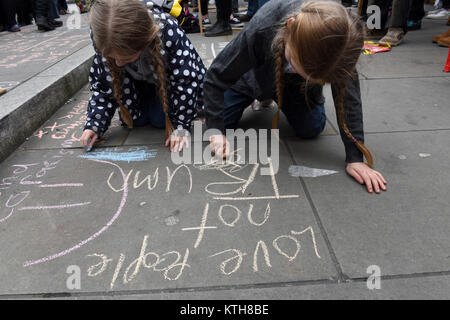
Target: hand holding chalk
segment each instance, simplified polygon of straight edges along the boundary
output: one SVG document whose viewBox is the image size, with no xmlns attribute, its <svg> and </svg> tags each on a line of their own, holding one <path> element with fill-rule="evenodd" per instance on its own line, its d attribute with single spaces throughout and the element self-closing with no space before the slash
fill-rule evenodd
<svg viewBox="0 0 450 320">
<path fill-rule="evenodd" d="M 86 152 L 90 152 L 94 145 L 94 144 L 98 138 L 98 134 L 93 131 L 88 129 L 86 129 L 83 133 L 80 139 L 81 146 L 84 148 L 86 148 Z"/>
</svg>

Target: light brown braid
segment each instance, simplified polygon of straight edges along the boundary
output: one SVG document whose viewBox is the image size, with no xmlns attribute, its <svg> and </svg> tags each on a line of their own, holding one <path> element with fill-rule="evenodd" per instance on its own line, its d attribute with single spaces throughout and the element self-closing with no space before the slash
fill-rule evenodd
<svg viewBox="0 0 450 320">
<path fill-rule="evenodd" d="M 366 164 L 372 168 L 374 162 L 373 157 L 370 151 L 362 142 L 357 140 L 351 133 L 348 128 L 345 121 L 345 114 L 344 103 L 346 88 L 346 84 L 342 85 L 338 91 L 337 103 L 338 117 L 339 123 L 341 127 L 345 133 L 347 137 L 353 141 L 357 147 L 363 154 L 367 161 Z"/>
<path fill-rule="evenodd" d="M 148 48 L 150 55 L 154 60 L 150 62 L 154 66 L 157 76 L 157 85 L 161 102 L 165 116 L 165 124 L 166 122 L 165 135 L 166 139 L 170 137 L 170 136 L 174 130 L 174 128 L 169 116 L 169 109 L 167 97 L 167 93 L 166 88 L 167 80 L 164 61 L 161 52 L 161 41 L 159 37 L 155 35 L 154 41 L 150 44 Z"/>
<path fill-rule="evenodd" d="M 285 57 L 284 59 L 285 45 L 283 37 L 278 37 L 276 41 L 275 48 L 275 67 L 276 85 L 277 101 L 278 109 L 274 117 L 272 124 L 272 129 L 278 128 L 279 118 L 280 111 L 283 105 L 284 76 Z"/>
<path fill-rule="evenodd" d="M 129 128 L 133 129 L 133 120 L 129 111 L 123 104 L 121 97 L 122 95 L 122 69 L 118 67 L 113 59 L 107 57 L 107 62 L 111 71 L 112 77 L 114 96 L 119 105 L 119 108 L 122 119 Z"/>
</svg>

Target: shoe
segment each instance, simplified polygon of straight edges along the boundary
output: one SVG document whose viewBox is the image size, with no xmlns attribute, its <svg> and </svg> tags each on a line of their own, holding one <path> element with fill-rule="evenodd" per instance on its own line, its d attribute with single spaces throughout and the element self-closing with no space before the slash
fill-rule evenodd
<svg viewBox="0 0 450 320">
<path fill-rule="evenodd" d="M 245 24 L 241 22 L 239 18 L 235 17 L 234 16 L 231 20 L 230 18 L 230 22 L 229 22 L 232 27 L 243 27 L 244 25 Z"/>
<path fill-rule="evenodd" d="M 21 30 L 18 24 L 16 24 L 14 25 L 9 28 L 8 29 L 9 32 L 20 32 Z"/>
<path fill-rule="evenodd" d="M 429 19 L 448 19 L 449 15 L 450 15 L 450 11 L 446 9 L 440 9 L 437 13 L 431 14 L 429 14 L 424 18 Z"/>
<path fill-rule="evenodd" d="M 241 14 L 243 15 L 239 15 L 239 18 L 240 22 L 249 22 L 251 20 L 252 16 L 250 16 L 247 14 Z"/>
<path fill-rule="evenodd" d="M 205 18 L 202 20 L 202 24 L 205 26 L 206 25 L 211 25 L 211 23 L 209 19 L 210 18 Z"/>
<path fill-rule="evenodd" d="M 388 32 L 387 33 L 379 42 L 379 44 L 383 45 L 398 46 L 403 40 L 405 34 L 402 28 L 389 28 Z"/>
<path fill-rule="evenodd" d="M 387 29 L 368 29 L 366 25 L 365 28 L 365 40 L 379 40 L 384 36 L 386 35 L 387 31 Z"/>
<path fill-rule="evenodd" d="M 448 31 L 439 35 L 433 37 L 432 40 L 433 43 L 437 43 L 439 39 L 440 40 L 442 38 L 450 37 L 450 28 Z"/>
<path fill-rule="evenodd" d="M 61 21 L 60 21 L 53 19 L 49 19 L 48 21 L 49 25 L 54 26 L 56 28 L 61 27 L 63 26 L 63 22 Z"/>
<path fill-rule="evenodd" d="M 49 24 L 48 20 L 46 17 L 40 16 L 38 17 L 36 17 L 36 25 L 38 26 L 38 30 L 41 31 L 50 31 L 55 30 L 55 27 Z"/>
<path fill-rule="evenodd" d="M 0 87 L 0 96 L 7 92 L 7 90 L 3 88 Z"/>
<path fill-rule="evenodd" d="M 411 31 L 416 30 L 422 29 L 421 28 L 421 20 L 415 21 L 409 20 L 411 21 L 408 21 L 407 25 L 407 29 Z"/>
<path fill-rule="evenodd" d="M 231 25 L 227 22 L 223 21 L 219 21 L 204 33 L 206 37 L 211 37 L 227 35 L 232 35 L 232 30 Z"/>
<path fill-rule="evenodd" d="M 444 38 L 440 38 L 437 42 L 439 46 L 444 47 L 450 47 L 450 36 Z"/>
<path fill-rule="evenodd" d="M 440 8 L 426 12 L 426 15 L 433 14 L 435 14 L 441 11 L 442 9 L 443 8 Z"/>
</svg>

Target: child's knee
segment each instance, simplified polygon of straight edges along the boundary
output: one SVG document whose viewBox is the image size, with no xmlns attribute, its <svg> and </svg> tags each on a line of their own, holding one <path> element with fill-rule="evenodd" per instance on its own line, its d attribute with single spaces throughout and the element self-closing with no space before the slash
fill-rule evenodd
<svg viewBox="0 0 450 320">
<path fill-rule="evenodd" d="M 303 139 L 313 139 L 319 136 L 323 131 L 325 127 L 326 123 L 326 118 L 324 106 L 322 105 L 316 107 L 312 112 L 308 118 L 302 123 L 295 126 L 296 136 Z"/>
</svg>

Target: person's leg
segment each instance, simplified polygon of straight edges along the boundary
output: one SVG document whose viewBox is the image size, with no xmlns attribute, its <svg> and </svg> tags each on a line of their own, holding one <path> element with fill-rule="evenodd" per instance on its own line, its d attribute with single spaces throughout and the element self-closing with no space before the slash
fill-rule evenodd
<svg viewBox="0 0 450 320">
<path fill-rule="evenodd" d="M 203 22 L 203 26 L 211 24 L 208 13 L 208 0 L 201 0 L 201 2 L 200 2 L 203 19 L 202 24 Z"/>
<path fill-rule="evenodd" d="M 298 137 L 304 139 L 311 139 L 320 135 L 324 130 L 326 122 L 326 117 L 324 104 L 312 105 L 306 102 L 305 95 L 297 90 L 292 90 L 292 87 L 284 89 L 284 95 L 283 97 L 284 103 L 281 109 Z"/>
<path fill-rule="evenodd" d="M 226 35 L 232 35 L 232 29 L 229 22 L 232 11 L 232 0 L 216 0 L 217 14 L 217 21 L 210 29 L 205 32 L 205 37 L 210 37 Z"/>
<path fill-rule="evenodd" d="M 377 6 L 380 8 L 381 22 L 381 27 L 384 28 L 386 24 L 388 16 L 390 3 L 393 2 L 390 0 L 368 0 L 367 2 L 367 6 L 366 10 L 367 12 L 367 8 L 371 6 Z"/>
<path fill-rule="evenodd" d="M 421 26 L 422 20 L 425 15 L 424 4 L 424 0 L 412 0 L 411 7 L 408 19 L 408 24 L 407 26 L 408 30 L 416 30 L 421 29 Z"/>
<path fill-rule="evenodd" d="M 201 4 L 202 15 L 204 16 L 208 16 L 208 0 L 201 0 L 200 4 Z"/>
<path fill-rule="evenodd" d="M 35 3 L 36 23 L 38 27 L 38 30 L 47 31 L 53 30 L 56 28 L 50 24 L 49 24 L 48 20 L 49 18 L 48 14 L 50 6 L 50 1 L 53 1 L 51 0 L 36 0 Z"/>
<path fill-rule="evenodd" d="M 155 86 L 144 81 L 136 81 L 135 84 L 136 92 L 139 98 L 139 107 L 141 110 L 141 115 L 138 119 L 134 119 L 133 122 L 134 126 L 138 127 L 140 126 L 151 125 L 157 128 L 164 129 L 165 127 L 165 115 L 158 95 Z"/>
<path fill-rule="evenodd" d="M 424 4 L 425 1 L 423 0 L 413 0 L 411 4 L 411 8 L 409 16 L 409 19 L 414 21 L 421 20 L 422 20 L 425 15 Z"/>
<path fill-rule="evenodd" d="M 402 43 L 404 37 L 407 32 L 407 28 L 409 12 L 411 7 L 411 0 L 394 0 L 392 7 L 392 12 L 390 24 L 388 32 L 378 43 L 384 45 L 388 44 L 391 46 L 396 46 Z"/>
<path fill-rule="evenodd" d="M 228 89 L 224 94 L 224 121 L 226 129 L 236 129 L 244 111 L 254 100 L 254 99 L 250 97 L 240 93 L 232 89 Z"/>
<path fill-rule="evenodd" d="M 232 13 L 238 13 L 239 11 L 239 1 L 237 0 L 232 0 Z"/>
<path fill-rule="evenodd" d="M 21 31 L 19 30 L 16 29 L 18 28 L 17 23 L 15 16 L 16 12 L 16 4 L 15 0 L 1 0 L 0 3 L 0 13 L 2 14 L 3 18 L 2 18 L 5 29 L 12 31 Z"/>
<path fill-rule="evenodd" d="M 405 35 L 407 31 L 407 22 L 411 6 L 412 1 L 410 0 L 395 0 L 393 1 L 392 10 L 392 15 L 390 24 L 390 28 L 403 28 Z"/>
<path fill-rule="evenodd" d="M 59 12 L 58 7 L 57 0 L 51 0 L 50 2 L 49 11 L 48 15 L 50 19 L 54 20 L 59 18 Z"/>
</svg>

